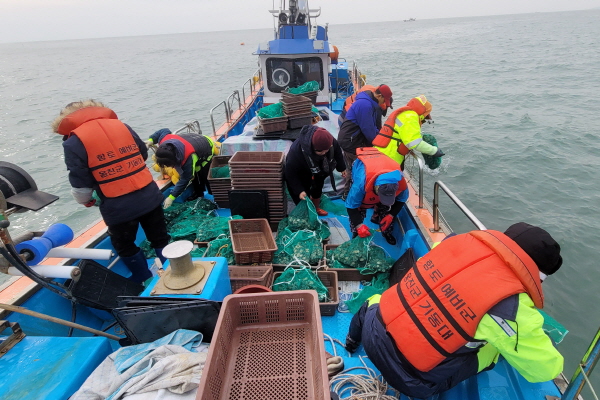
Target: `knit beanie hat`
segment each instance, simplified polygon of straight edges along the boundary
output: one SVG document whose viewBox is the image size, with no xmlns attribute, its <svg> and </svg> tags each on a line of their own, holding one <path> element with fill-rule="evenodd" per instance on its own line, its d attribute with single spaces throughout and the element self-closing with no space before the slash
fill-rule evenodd
<svg viewBox="0 0 600 400">
<path fill-rule="evenodd" d="M 159 146 L 155 153 L 156 159 L 157 164 L 161 166 L 173 167 L 176 163 L 176 150 L 173 144 L 169 143 L 164 143 Z"/>
<path fill-rule="evenodd" d="M 523 222 L 519 222 L 509 227 L 504 233 L 513 240 L 531 257 L 538 267 L 539 271 L 546 275 L 550 275 L 556 272 L 562 264 L 562 258 L 560 255 L 560 246 L 551 236 L 548 232 L 543 229 Z"/>
<path fill-rule="evenodd" d="M 328 150 L 332 146 L 333 142 L 333 137 L 326 129 L 319 127 L 314 131 L 312 138 L 312 146 L 315 151 L 321 151 Z"/>
</svg>

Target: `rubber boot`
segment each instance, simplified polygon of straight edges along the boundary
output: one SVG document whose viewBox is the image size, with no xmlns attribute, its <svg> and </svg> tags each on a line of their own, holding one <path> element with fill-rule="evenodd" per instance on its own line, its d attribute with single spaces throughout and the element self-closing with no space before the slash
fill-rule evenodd
<svg viewBox="0 0 600 400">
<path fill-rule="evenodd" d="M 162 248 L 156 248 L 154 249 L 157 257 L 159 258 L 163 266 L 164 266 L 165 263 L 167 259 L 163 256 L 162 252 L 164 248 L 164 247 Z"/>
<path fill-rule="evenodd" d="M 397 241 L 395 237 L 394 238 L 393 233 L 391 230 L 388 232 L 387 233 L 382 231 L 382 235 L 390 245 L 396 245 Z"/>
<path fill-rule="evenodd" d="M 131 271 L 132 275 L 128 279 L 140 284 L 152 277 L 152 273 L 148 268 L 148 264 L 146 259 L 141 249 L 135 255 L 128 257 L 121 257 L 121 259 L 130 271 Z"/>
<path fill-rule="evenodd" d="M 318 207 L 320 207 L 321 198 L 315 199 L 311 197 L 311 199 L 315 207 L 316 211 L 319 216 L 327 216 L 328 214 L 328 212 Z"/>
</svg>

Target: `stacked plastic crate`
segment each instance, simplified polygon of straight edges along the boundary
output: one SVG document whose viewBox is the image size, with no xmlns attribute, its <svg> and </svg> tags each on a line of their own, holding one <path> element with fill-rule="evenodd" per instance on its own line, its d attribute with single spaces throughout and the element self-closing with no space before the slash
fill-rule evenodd
<svg viewBox="0 0 600 400">
<path fill-rule="evenodd" d="M 266 190 L 268 193 L 268 207 L 269 221 L 272 228 L 276 228 L 278 223 L 287 215 L 287 201 L 284 186 L 284 152 L 261 152 L 239 151 L 229 160 L 232 188 L 236 190 L 242 189 L 249 190 Z"/>
<path fill-rule="evenodd" d="M 210 168 L 208 176 L 208 181 L 215 201 L 220 208 L 229 208 L 229 202 L 228 193 L 231 189 L 231 177 L 217 177 L 213 176 L 213 169 L 227 166 L 231 156 L 214 156 L 211 162 Z"/>
<path fill-rule="evenodd" d="M 313 104 L 310 98 L 300 95 L 296 95 L 284 92 L 282 95 L 283 110 L 288 119 L 288 125 L 289 129 L 294 129 L 301 128 L 302 126 L 311 124 L 312 116 L 312 106 Z"/>
</svg>

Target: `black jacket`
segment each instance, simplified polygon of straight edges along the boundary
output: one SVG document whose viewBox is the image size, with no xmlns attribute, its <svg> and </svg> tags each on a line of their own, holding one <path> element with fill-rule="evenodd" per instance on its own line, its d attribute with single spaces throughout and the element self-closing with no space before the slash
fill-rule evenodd
<svg viewBox="0 0 600 400">
<path fill-rule="evenodd" d="M 299 138 L 292 144 L 286 158 L 285 175 L 288 188 L 293 196 L 297 196 L 303 191 L 308 193 L 311 186 L 311 182 L 313 174 L 317 175 L 328 176 L 332 174 L 334 169 L 341 172 L 346 170 L 342 151 L 336 139 L 333 140 L 333 147 L 325 156 L 320 157 L 315 154 L 312 145 L 312 137 L 317 126 L 306 125 L 302 128 Z M 311 170 L 310 161 L 316 169 Z M 310 156 L 310 160 L 306 158 Z"/>
<path fill-rule="evenodd" d="M 139 217 L 153 210 L 161 204 L 164 198 L 154 181 L 143 188 L 131 193 L 113 198 L 107 198 L 101 191 L 88 166 L 87 152 L 81 140 L 75 135 L 71 135 L 63 144 L 65 163 L 69 172 L 69 180 L 72 188 L 93 188 L 101 199 L 100 212 L 106 224 L 110 226 L 126 222 Z M 148 155 L 146 145 L 130 127 L 126 125 L 133 137 L 145 161 Z"/>
</svg>

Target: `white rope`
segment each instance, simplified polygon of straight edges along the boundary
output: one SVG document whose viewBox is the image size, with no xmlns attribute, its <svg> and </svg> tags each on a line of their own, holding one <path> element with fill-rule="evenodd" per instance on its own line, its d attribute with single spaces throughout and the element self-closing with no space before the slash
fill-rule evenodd
<svg viewBox="0 0 600 400">
<path fill-rule="evenodd" d="M 324 333 L 324 335 L 325 339 L 330 341 L 332 346 L 333 356 L 337 356 L 338 355 L 336 350 L 335 343 L 339 344 L 347 352 L 348 356 L 348 357 L 352 357 L 352 354 L 346 350 L 345 345 L 339 340 L 335 338 L 333 338 L 327 334 Z"/>
<path fill-rule="evenodd" d="M 366 366 L 362 356 L 358 356 L 363 366 L 353 367 L 345 370 L 330 379 L 330 389 L 342 399 L 349 400 L 397 400 L 401 393 L 390 387 L 381 376 L 376 374 L 374 370 Z M 359 369 L 366 370 L 367 374 L 352 374 L 348 372 Z M 393 396 L 386 394 L 388 390 L 392 390 L 397 394 Z"/>
</svg>

